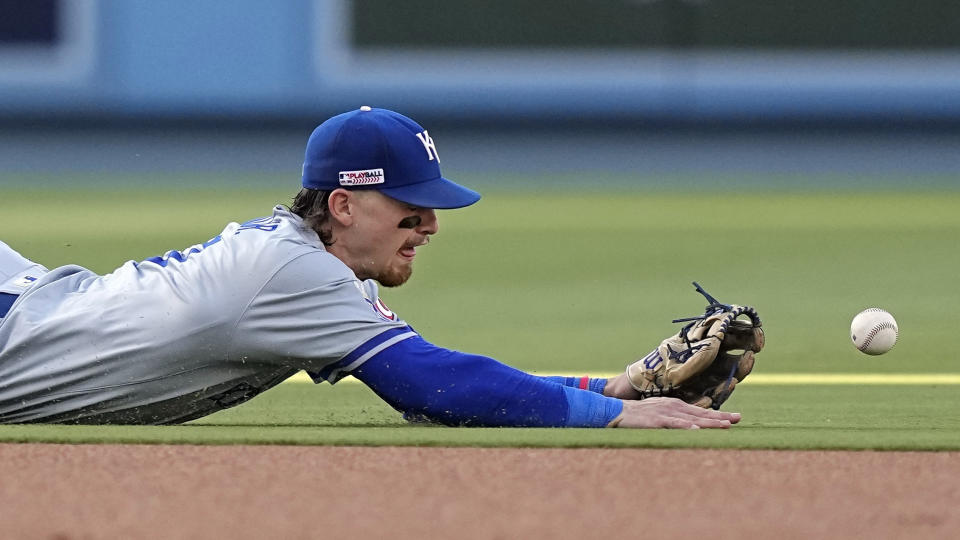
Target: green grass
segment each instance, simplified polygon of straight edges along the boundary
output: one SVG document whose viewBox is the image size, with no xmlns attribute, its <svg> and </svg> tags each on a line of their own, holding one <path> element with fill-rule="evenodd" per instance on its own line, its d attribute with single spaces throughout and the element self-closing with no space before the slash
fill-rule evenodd
<svg viewBox="0 0 960 540">
<path fill-rule="evenodd" d="M 431 341 L 453 348 L 490 355 L 517 367 L 542 372 L 615 372 L 677 328 L 669 320 L 702 312 L 704 302 L 689 283 L 695 279 L 720 300 L 755 305 L 764 319 L 769 344 L 758 360 L 757 372 L 850 372 L 913 373 L 960 372 L 957 355 L 952 349 L 953 314 L 960 301 L 955 273 L 960 264 L 960 192 L 951 189 L 862 195 L 851 191 L 792 192 L 776 190 L 731 194 L 718 187 L 705 192 L 627 191 L 608 193 L 492 191 L 476 207 L 440 213 L 441 233 L 420 253 L 412 282 L 383 293 L 387 304 Z M 0 440 L 382 444 L 585 446 L 742 446 L 754 448 L 889 448 L 960 449 L 960 425 L 949 419 L 960 401 L 958 387 L 820 386 L 744 386 L 729 407 L 745 412 L 744 425 L 724 433 L 618 432 L 611 430 L 481 430 L 409 426 L 360 386 L 283 385 L 250 403 L 185 426 L 160 428 L 35 426 L 0 427 Z M 0 189 L 0 239 L 48 267 L 74 262 L 104 273 L 130 259 L 139 259 L 198 243 L 216 235 L 227 221 L 241 221 L 268 213 L 272 204 L 288 202 L 292 191 L 197 189 L 182 194 L 159 190 L 44 190 Z M 898 318 L 902 338 L 891 353 L 878 357 L 863 356 L 849 344 L 848 327 L 853 314 L 870 305 L 886 308 Z"/>
<path fill-rule="evenodd" d="M 285 384 L 258 397 L 249 403 L 182 426 L 69 426 L 30 425 L 0 426 L 0 441 L 13 442 L 239 444 L 486 446 L 573 447 L 693 447 L 782 449 L 960 450 L 960 418 L 951 413 L 960 407 L 960 394 L 956 386 L 910 386 L 895 388 L 872 386 L 752 386 L 747 382 L 724 408 L 741 411 L 745 419 L 731 430 L 638 430 L 463 428 L 411 425 L 360 384 L 341 383 L 334 387 L 305 384 Z"/>
</svg>

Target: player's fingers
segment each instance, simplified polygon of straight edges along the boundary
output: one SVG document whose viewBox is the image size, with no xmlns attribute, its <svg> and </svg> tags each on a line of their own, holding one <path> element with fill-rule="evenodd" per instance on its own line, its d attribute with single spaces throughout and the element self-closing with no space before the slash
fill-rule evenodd
<svg viewBox="0 0 960 540">
<path fill-rule="evenodd" d="M 673 406 L 668 415 L 672 418 L 670 427 L 676 427 L 685 429 L 700 428 L 719 428 L 724 429 L 740 421 L 740 414 L 710 409 L 705 409 L 680 401 L 679 403 L 671 402 L 667 405 Z"/>
<path fill-rule="evenodd" d="M 692 417 L 713 420 L 725 420 L 731 423 L 736 423 L 740 421 L 741 417 L 739 413 L 709 409 L 704 409 L 690 404 L 682 403 L 686 406 L 679 410 L 678 413 L 685 414 Z"/>
<path fill-rule="evenodd" d="M 664 427 L 679 429 L 698 429 L 702 428 L 719 429 L 731 428 L 732 422 L 728 420 L 723 420 L 699 417 L 691 415 L 680 415 L 678 416 L 668 417 L 665 421 L 666 425 Z"/>
<path fill-rule="evenodd" d="M 700 419 L 693 420 L 692 423 L 699 428 L 727 429 L 731 427 L 732 422 L 728 420 L 721 420 L 702 418 L 698 418 Z"/>
<path fill-rule="evenodd" d="M 674 429 L 699 429 L 698 425 L 690 419 L 677 416 L 668 416 L 662 418 L 659 427 Z"/>
</svg>

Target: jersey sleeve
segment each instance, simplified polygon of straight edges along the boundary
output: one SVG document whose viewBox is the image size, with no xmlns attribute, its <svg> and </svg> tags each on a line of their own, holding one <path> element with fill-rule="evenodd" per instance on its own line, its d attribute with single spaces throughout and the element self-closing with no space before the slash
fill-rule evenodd
<svg viewBox="0 0 960 540">
<path fill-rule="evenodd" d="M 277 271 L 254 297 L 238 321 L 232 340 L 231 355 L 239 359 L 275 363 L 304 370 L 316 376 L 325 373 L 324 379 L 334 383 L 341 372 L 325 368 L 344 359 L 347 355 L 385 332 L 397 330 L 412 336 L 414 332 L 378 298 L 375 284 L 362 282 L 340 261 L 326 252 L 313 251 L 293 259 Z"/>
</svg>

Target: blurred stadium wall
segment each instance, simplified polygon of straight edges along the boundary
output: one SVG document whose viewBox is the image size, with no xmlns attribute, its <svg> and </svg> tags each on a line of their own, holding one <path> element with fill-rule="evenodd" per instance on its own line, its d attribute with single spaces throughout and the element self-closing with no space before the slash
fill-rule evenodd
<svg viewBox="0 0 960 540">
<path fill-rule="evenodd" d="M 814 122 L 960 124 L 960 3 L 948 0 L 803 0 L 455 0 L 203 0 L 181 1 L 129 0 L 0 0 L 0 121 L 84 119 L 125 120 L 133 119 L 281 121 L 321 117 L 364 104 L 400 109 L 424 120 L 544 122 L 548 121 L 742 123 Z"/>
</svg>

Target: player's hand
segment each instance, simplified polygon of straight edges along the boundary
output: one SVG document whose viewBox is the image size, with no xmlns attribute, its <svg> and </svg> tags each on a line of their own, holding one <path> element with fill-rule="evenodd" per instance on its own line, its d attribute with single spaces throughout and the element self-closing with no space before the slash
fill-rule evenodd
<svg viewBox="0 0 960 540">
<path fill-rule="evenodd" d="M 606 427 L 633 428 L 662 428 L 685 429 L 716 428 L 726 429 L 740 421 L 741 417 L 739 413 L 728 412 L 702 408 L 685 402 L 679 399 L 659 397 L 646 399 L 641 401 L 624 401 L 623 411 Z"/>
</svg>

